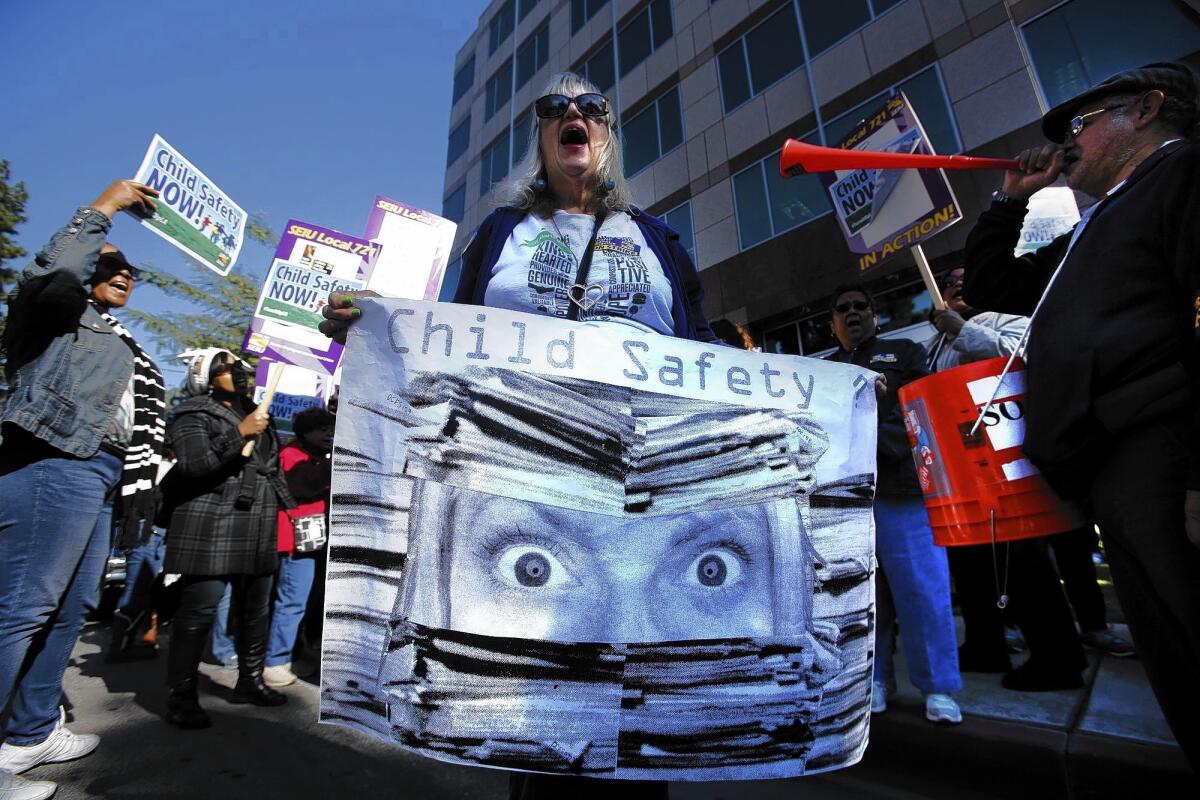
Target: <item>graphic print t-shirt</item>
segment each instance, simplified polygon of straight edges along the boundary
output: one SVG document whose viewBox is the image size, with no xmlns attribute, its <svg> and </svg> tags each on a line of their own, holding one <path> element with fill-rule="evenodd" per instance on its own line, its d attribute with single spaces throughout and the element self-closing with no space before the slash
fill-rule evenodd
<svg viewBox="0 0 1200 800">
<path fill-rule="evenodd" d="M 580 261 L 594 229 L 594 216 L 555 211 L 553 221 L 529 214 L 516 226 L 494 267 L 484 300 L 487 306 L 567 318 Z M 605 219 L 597 238 L 589 271 L 574 291 L 575 298 L 582 301 L 578 317 L 579 321 L 613 321 L 669 335 L 674 331 L 671 288 L 660 263 L 627 213 L 615 212 Z"/>
</svg>

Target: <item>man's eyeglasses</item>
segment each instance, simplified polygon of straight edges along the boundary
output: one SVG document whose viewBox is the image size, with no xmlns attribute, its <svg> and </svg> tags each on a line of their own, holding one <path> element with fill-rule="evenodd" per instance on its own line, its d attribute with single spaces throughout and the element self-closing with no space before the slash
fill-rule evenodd
<svg viewBox="0 0 1200 800">
<path fill-rule="evenodd" d="M 1115 110 L 1121 106 L 1111 106 L 1103 108 L 1077 116 L 1071 119 L 1068 124 L 1069 133 L 1073 137 L 1078 137 L 1090 119 L 1107 111 Z"/>
<path fill-rule="evenodd" d="M 551 94 L 538 98 L 533 105 L 538 118 L 547 119 L 560 117 L 567 113 L 570 104 L 574 103 L 581 114 L 590 117 L 605 117 L 609 111 L 607 98 L 597 93 L 585 93 L 572 98 L 559 94 Z"/>
<path fill-rule="evenodd" d="M 870 309 L 870 303 L 860 300 L 856 300 L 839 303 L 834 306 L 834 310 L 840 314 L 845 314 L 852 310 L 862 312 Z"/>
<path fill-rule="evenodd" d="M 964 280 L 963 276 L 948 276 L 944 279 L 943 288 L 946 289 L 952 288 L 957 286 L 961 286 L 964 284 Z"/>
</svg>

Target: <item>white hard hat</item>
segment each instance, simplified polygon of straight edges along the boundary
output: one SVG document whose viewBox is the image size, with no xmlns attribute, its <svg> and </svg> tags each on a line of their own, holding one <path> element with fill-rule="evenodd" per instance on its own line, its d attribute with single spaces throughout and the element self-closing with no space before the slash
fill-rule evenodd
<svg viewBox="0 0 1200 800">
<path fill-rule="evenodd" d="M 251 370 L 250 366 L 227 349 L 211 347 L 188 350 L 176 356 L 186 362 L 186 377 L 185 388 L 190 395 L 195 396 L 206 394 L 209 389 L 209 379 L 211 367 L 217 356 L 221 354 L 227 354 L 233 358 L 235 363 L 247 371 Z"/>
</svg>

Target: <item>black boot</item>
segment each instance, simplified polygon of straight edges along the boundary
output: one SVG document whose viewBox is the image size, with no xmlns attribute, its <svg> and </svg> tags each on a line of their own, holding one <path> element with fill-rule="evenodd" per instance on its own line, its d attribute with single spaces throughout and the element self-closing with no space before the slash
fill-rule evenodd
<svg viewBox="0 0 1200 800">
<path fill-rule="evenodd" d="M 207 728 L 211 726 L 211 719 L 199 704 L 196 680 L 192 678 L 172 686 L 168 698 L 168 710 L 166 718 L 169 723 L 186 730 L 191 730 Z"/>
<path fill-rule="evenodd" d="M 263 680 L 263 673 L 269 625 L 269 611 L 265 601 L 261 607 L 248 603 L 237 640 L 239 652 L 239 678 L 229 702 L 240 704 L 251 704 L 261 706 L 279 706 L 288 702 L 285 695 L 267 686 Z"/>
</svg>

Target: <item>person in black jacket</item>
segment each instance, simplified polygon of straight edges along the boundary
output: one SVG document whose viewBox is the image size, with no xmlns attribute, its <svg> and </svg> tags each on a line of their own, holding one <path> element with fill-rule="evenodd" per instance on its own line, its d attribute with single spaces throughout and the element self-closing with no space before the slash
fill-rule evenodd
<svg viewBox="0 0 1200 800">
<path fill-rule="evenodd" d="M 961 723 L 961 712 L 950 693 L 962 687 L 957 658 L 957 641 L 950 599 L 949 572 L 945 549 L 934 544 L 898 400 L 899 387 L 925 376 L 926 353 L 922 346 L 907 339 L 881 340 L 875 336 L 877 322 L 872 296 L 861 286 L 846 286 L 833 293 L 831 328 L 841 347 L 827 358 L 880 372 L 886 384 L 879 401 L 875 512 L 877 561 L 877 620 L 872 712 L 886 711 L 887 692 L 895 684 L 892 663 L 895 620 L 899 620 L 911 682 L 925 695 L 927 719 L 936 722 Z"/>
<path fill-rule="evenodd" d="M 1025 453 L 1062 496 L 1087 502 L 1100 527 L 1117 592 L 1151 683 L 1174 734 L 1194 769 L 1200 769 L 1200 553 L 1186 537 L 1185 504 L 1200 501 L 1196 448 L 1199 375 L 1194 305 L 1200 280 L 1200 146 L 1194 140 L 1200 115 L 1196 76 L 1183 64 L 1159 63 L 1120 73 L 1048 111 L 1041 126 L 1051 144 L 1019 154 L 1020 168 L 1007 172 L 991 207 L 982 214 L 967 241 L 965 299 L 978 308 L 1033 316 L 1028 344 Z M 1065 173 L 1068 186 L 1100 200 L 1085 211 L 1074 231 L 1018 259 L 1013 254 L 1030 195 L 1053 182 Z"/>
<path fill-rule="evenodd" d="M 295 507 L 279 464 L 279 444 L 268 415 L 257 410 L 248 396 L 247 371 L 229 351 L 211 349 L 184 354 L 189 360 L 187 389 L 193 397 L 179 405 L 168 428 L 168 439 L 177 461 L 163 484 L 169 511 L 165 572 L 182 574 L 180 607 L 175 616 L 168 657 L 168 722 L 184 729 L 206 728 L 212 723 L 197 701 L 197 669 L 217 607 L 227 583 L 233 585 L 232 604 L 238 619 L 239 678 L 230 701 L 265 706 L 282 705 L 287 697 L 264 685 L 263 674 L 269 619 L 269 602 L 277 558 L 277 509 Z M 247 442 L 254 444 L 248 455 L 242 455 Z"/>
</svg>

